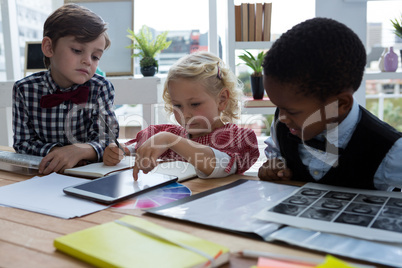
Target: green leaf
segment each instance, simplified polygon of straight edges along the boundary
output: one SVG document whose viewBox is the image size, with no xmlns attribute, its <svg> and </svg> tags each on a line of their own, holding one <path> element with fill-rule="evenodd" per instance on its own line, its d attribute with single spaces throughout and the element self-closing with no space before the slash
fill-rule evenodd
<svg viewBox="0 0 402 268">
<path fill-rule="evenodd" d="M 262 74 L 263 69 L 262 65 L 264 58 L 264 53 L 262 50 L 255 58 L 249 51 L 245 50 L 245 53 L 237 57 L 244 61 L 245 65 L 249 66 L 253 71 L 253 76 L 261 76 Z"/>
<path fill-rule="evenodd" d="M 172 41 L 167 41 L 167 37 L 168 31 L 164 32 L 154 38 L 153 37 L 151 32 L 147 26 L 143 25 L 138 34 L 135 34 L 133 30 L 127 29 L 128 34 L 127 37 L 133 40 L 133 44 L 126 47 L 130 49 L 139 50 L 138 54 L 133 52 L 132 57 L 149 57 L 153 58 L 164 49 L 168 48 Z"/>
<path fill-rule="evenodd" d="M 398 20 L 396 17 L 393 21 L 391 18 L 390 22 L 391 20 L 392 25 L 394 28 L 393 33 L 394 31 L 394 34 L 401 38 L 402 38 L 402 20 L 401 18 L 398 22 Z"/>
</svg>

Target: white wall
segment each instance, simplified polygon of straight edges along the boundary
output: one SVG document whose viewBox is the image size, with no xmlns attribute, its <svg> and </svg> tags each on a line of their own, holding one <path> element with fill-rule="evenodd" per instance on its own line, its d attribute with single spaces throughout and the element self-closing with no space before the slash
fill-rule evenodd
<svg viewBox="0 0 402 268">
<path fill-rule="evenodd" d="M 324 17 L 331 18 L 343 23 L 353 30 L 360 38 L 365 46 L 366 45 L 366 41 L 367 13 L 367 0 L 316 0 L 316 17 Z M 364 79 L 359 89 L 354 95 L 359 104 L 365 107 L 366 103 L 365 90 L 365 82 Z"/>
</svg>

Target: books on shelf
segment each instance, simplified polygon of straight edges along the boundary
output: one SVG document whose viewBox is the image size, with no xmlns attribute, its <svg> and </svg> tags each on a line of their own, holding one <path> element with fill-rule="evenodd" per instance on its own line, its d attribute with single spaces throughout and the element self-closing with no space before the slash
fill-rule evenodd
<svg viewBox="0 0 402 268">
<path fill-rule="evenodd" d="M 242 3 L 239 5 L 235 5 L 234 20 L 235 18 L 235 41 L 270 41 L 271 25 L 272 3 Z"/>
<path fill-rule="evenodd" d="M 241 6 L 239 5 L 235 5 L 235 40 L 238 41 L 242 41 L 242 29 L 241 12 Z"/>
<path fill-rule="evenodd" d="M 249 3 L 248 6 L 248 23 L 249 21 L 248 28 L 248 41 L 255 41 L 255 14 L 256 16 L 255 9 L 255 4 L 251 3 Z"/>
<path fill-rule="evenodd" d="M 263 31 L 263 4 L 261 3 L 256 3 L 255 20 L 255 41 L 262 41 Z"/>
<path fill-rule="evenodd" d="M 269 98 L 264 98 L 260 100 L 258 100 L 251 98 L 247 98 L 244 102 L 244 106 L 245 108 L 256 107 L 276 107 Z"/>
<path fill-rule="evenodd" d="M 248 4 L 246 3 L 242 3 L 241 6 L 241 16 L 242 28 L 241 26 L 242 32 L 242 41 L 248 41 Z"/>
<path fill-rule="evenodd" d="M 121 162 L 114 166 L 107 166 L 102 162 L 94 163 L 83 166 L 67 169 L 64 172 L 64 174 L 82 177 L 91 178 L 96 178 L 103 177 L 112 173 L 130 169 L 133 167 L 135 159 L 134 157 L 126 156 Z M 197 177 L 196 172 L 194 166 L 187 162 L 179 161 L 167 161 L 165 162 L 160 162 L 157 167 L 152 170 L 151 172 L 161 173 L 164 174 L 177 176 L 179 182 L 192 178 Z"/>
<path fill-rule="evenodd" d="M 263 24 L 264 22 L 263 29 L 263 41 L 270 41 L 271 29 L 271 25 L 272 7 L 272 3 L 264 3 L 264 15 Z"/>
<path fill-rule="evenodd" d="M 166 228 L 146 220 L 142 218 L 130 216 L 124 216 L 118 220 L 102 224 L 60 237 L 54 240 L 54 245 L 56 249 L 67 254 L 89 263 L 98 267 L 130 267 L 134 265 L 136 267 L 210 267 L 211 262 L 213 267 L 217 267 L 229 261 L 229 249 L 222 245 L 179 231 Z"/>
</svg>

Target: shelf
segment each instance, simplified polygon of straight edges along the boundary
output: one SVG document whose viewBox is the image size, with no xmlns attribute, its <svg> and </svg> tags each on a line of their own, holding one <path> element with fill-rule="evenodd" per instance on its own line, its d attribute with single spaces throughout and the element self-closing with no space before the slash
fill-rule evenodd
<svg viewBox="0 0 402 268">
<path fill-rule="evenodd" d="M 235 49 L 268 49 L 272 46 L 273 42 L 269 41 L 255 41 L 253 42 L 235 42 Z"/>
<path fill-rule="evenodd" d="M 235 33 L 235 7 L 234 0 L 227 0 L 227 12 L 228 10 L 227 22 L 226 24 L 228 28 L 227 43 L 226 49 L 227 49 L 227 63 L 231 70 L 236 74 L 236 61 L 237 57 L 235 51 L 238 50 L 254 50 L 252 49 L 261 50 L 266 50 L 270 48 L 274 42 L 270 41 L 251 41 L 253 42 L 240 41 L 236 42 Z"/>
<path fill-rule="evenodd" d="M 270 115 L 275 113 L 276 109 L 276 107 L 251 107 L 245 108 L 243 107 L 241 111 L 242 114 L 261 114 Z"/>
<path fill-rule="evenodd" d="M 113 85 L 115 89 L 115 104 L 154 104 L 158 103 L 158 86 L 161 82 L 160 78 L 155 76 L 153 77 L 129 77 L 106 77 Z M 146 92 L 146 94 L 143 93 Z"/>
<path fill-rule="evenodd" d="M 373 80 L 392 79 L 402 79 L 402 70 L 398 69 L 397 72 L 378 72 L 380 71 L 375 72 L 369 71 L 365 72 L 364 76 L 364 80 Z"/>
</svg>

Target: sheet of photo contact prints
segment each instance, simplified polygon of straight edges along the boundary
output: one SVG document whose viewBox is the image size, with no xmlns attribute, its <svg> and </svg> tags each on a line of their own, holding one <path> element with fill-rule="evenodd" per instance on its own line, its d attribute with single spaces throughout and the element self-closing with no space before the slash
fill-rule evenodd
<svg viewBox="0 0 402 268">
<path fill-rule="evenodd" d="M 264 209 L 255 215 L 256 218 L 268 221 L 317 231 L 347 235 L 369 240 L 396 243 L 402 243 L 402 193 L 370 190 L 362 190 L 312 183 L 308 183 L 280 201 L 271 206 Z"/>
</svg>

